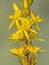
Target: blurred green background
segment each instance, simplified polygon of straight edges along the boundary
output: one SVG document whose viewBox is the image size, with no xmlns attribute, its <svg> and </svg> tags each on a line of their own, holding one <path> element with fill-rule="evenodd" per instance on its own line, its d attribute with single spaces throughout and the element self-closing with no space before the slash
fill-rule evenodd
<svg viewBox="0 0 49 65">
<path fill-rule="evenodd" d="M 17 58 L 18 60 L 18 58 L 14 56 L 12 56 L 10 52 L 10 48 L 16 47 L 14 43 L 14 45 L 10 45 L 9 47 L 8 43 L 10 42 L 8 39 L 8 38 L 11 34 L 12 33 L 13 33 L 15 29 L 13 28 L 10 30 L 8 30 L 8 28 L 11 22 L 12 21 L 8 19 L 8 15 L 12 12 L 13 12 L 13 5 L 12 7 L 13 2 L 16 2 L 19 7 L 18 0 L 0 0 L 0 65 L 19 65 Z M 39 23 L 41 30 L 39 36 L 39 37 L 43 37 L 41 38 L 45 39 L 45 42 L 41 43 L 42 42 L 37 42 L 37 41 L 34 43 L 38 43 L 36 44 L 42 47 L 42 49 L 46 49 L 48 51 L 46 53 L 42 54 L 39 58 L 39 63 L 38 61 L 37 65 L 49 65 L 49 0 L 34 0 L 34 5 L 33 3 L 32 10 L 36 13 L 34 14 L 38 14 L 38 12 L 41 16 L 42 17 L 45 19 L 45 22 L 44 22 L 40 24 Z M 16 45 L 17 45 L 17 44 L 16 43 Z"/>
</svg>

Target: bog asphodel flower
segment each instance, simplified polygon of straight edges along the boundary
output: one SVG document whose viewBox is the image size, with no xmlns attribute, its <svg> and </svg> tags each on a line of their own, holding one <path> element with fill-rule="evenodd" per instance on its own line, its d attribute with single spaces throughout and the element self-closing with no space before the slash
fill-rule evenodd
<svg viewBox="0 0 49 65">
<path fill-rule="evenodd" d="M 42 22 L 43 20 L 40 16 L 40 15 L 35 16 L 34 12 L 32 12 L 31 15 L 31 19 L 30 19 L 32 23 L 31 24 L 31 25 L 35 25 L 37 30 L 40 31 L 40 27 L 39 29 L 38 23 Z"/>
<path fill-rule="evenodd" d="M 18 56 L 24 56 L 23 51 L 24 51 L 24 47 L 18 49 L 14 48 L 9 50 L 11 51 L 13 55 Z"/>
<path fill-rule="evenodd" d="M 46 50 L 41 50 L 41 48 L 37 46 L 33 46 L 33 48 L 30 44 L 29 46 L 27 46 L 26 50 L 30 51 L 29 52 L 37 57 L 38 57 L 38 54 L 46 52 Z"/>
<path fill-rule="evenodd" d="M 24 36 L 22 32 L 21 32 L 18 34 L 15 33 L 11 35 L 12 36 L 8 38 L 8 39 L 16 41 L 19 41 L 20 39 L 20 41 L 24 39 Z"/>
<path fill-rule="evenodd" d="M 23 18 L 21 18 L 21 24 L 19 24 L 19 28 L 16 33 L 13 34 L 11 38 L 8 39 L 17 39 L 18 38 L 17 35 L 18 37 L 20 33 L 20 36 L 22 32 L 22 36 L 21 37 L 25 36 L 24 37 L 28 40 L 29 38 L 29 34 L 27 33 L 32 32 L 32 34 L 37 34 L 37 32 L 30 28 L 32 27 L 29 27 L 29 21 L 27 19 Z"/>
<path fill-rule="evenodd" d="M 18 29 L 19 27 L 19 22 L 18 22 L 21 17 L 21 11 L 14 2 L 13 5 L 14 11 L 13 15 L 9 15 L 9 18 L 13 20 L 8 29 L 12 29 L 11 28 L 15 23 Z"/>
<path fill-rule="evenodd" d="M 13 3 L 13 5 L 14 11 L 12 15 L 9 15 L 9 18 L 12 19 L 12 23 L 10 25 L 8 29 L 11 29 L 12 26 L 15 25 L 13 26 L 17 29 L 16 30 L 9 38 L 10 40 L 14 40 L 9 44 L 16 43 L 14 42 L 19 41 L 17 42 L 21 44 L 20 47 L 21 48 L 14 48 L 10 49 L 11 53 L 16 56 L 18 56 L 19 61 L 21 64 L 22 65 L 35 65 L 37 63 L 39 54 L 46 52 L 46 50 L 42 50 L 38 45 L 37 47 L 34 43 L 32 46 L 32 42 L 36 40 L 40 41 L 41 42 L 45 41 L 41 38 L 36 37 L 40 30 L 38 23 L 42 22 L 43 20 L 40 16 L 40 15 L 35 16 L 35 14 L 29 10 L 32 8 L 30 8 L 33 2 L 33 0 L 19 0 L 21 7 L 20 5 L 21 9 L 19 9 L 19 7 L 15 4 L 17 3 Z M 23 1 L 23 5 L 22 3 Z M 35 25 L 35 29 L 34 27 Z"/>
<path fill-rule="evenodd" d="M 32 29 L 32 30 L 29 24 L 31 23 L 30 22 L 27 18 L 23 18 L 23 17 L 21 17 L 21 11 L 18 9 L 17 5 L 15 3 L 13 3 L 14 10 L 15 12 L 14 12 L 14 15 L 11 15 L 9 16 L 10 19 L 13 19 L 13 21 L 9 27 L 9 30 L 13 25 L 15 23 L 15 25 L 17 27 L 18 31 L 12 35 L 12 37 L 8 39 L 17 39 L 17 38 L 19 39 L 18 36 L 19 36 L 19 33 L 21 37 L 24 35 L 26 39 L 29 39 L 28 31 L 33 33 L 32 33 L 37 34 L 37 32 Z M 21 32 L 23 35 L 21 36 Z M 19 23 L 19 21 L 22 21 Z M 20 23 L 22 23 L 20 24 Z"/>
</svg>

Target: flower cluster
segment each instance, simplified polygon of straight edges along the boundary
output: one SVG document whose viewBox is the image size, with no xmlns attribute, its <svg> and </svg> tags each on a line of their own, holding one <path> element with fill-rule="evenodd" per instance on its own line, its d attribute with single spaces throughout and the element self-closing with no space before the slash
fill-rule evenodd
<svg viewBox="0 0 49 65">
<path fill-rule="evenodd" d="M 11 40 L 15 41 L 20 42 L 22 46 L 23 47 L 10 49 L 10 51 L 11 51 L 13 55 L 18 56 L 19 60 L 19 62 L 23 65 L 29 65 L 27 64 L 31 65 L 35 65 L 37 63 L 37 59 L 40 53 L 46 52 L 46 50 L 43 50 L 39 47 L 33 44 L 33 45 L 32 47 L 32 43 L 35 39 L 36 40 L 43 42 L 44 40 L 40 38 L 35 37 L 38 35 L 38 34 L 40 30 L 38 23 L 41 23 L 43 20 L 38 13 L 37 17 L 34 13 L 35 12 L 31 12 L 30 9 L 29 5 L 32 5 L 33 0 L 30 1 L 24 0 L 24 7 L 21 9 L 19 9 L 17 5 L 14 3 L 13 4 L 14 11 L 12 15 L 9 15 L 9 18 L 12 19 L 12 23 L 10 25 L 8 29 L 10 30 L 12 27 L 13 25 L 16 29 L 16 32 L 12 34 L 9 38 L 9 40 Z M 22 2 L 20 1 L 21 6 L 22 6 Z M 36 29 L 33 29 L 34 25 Z M 24 43 L 24 45 L 22 45 L 23 41 Z M 30 54 L 31 57 L 29 57 Z M 30 44 L 29 42 L 30 40 Z M 23 56 L 23 60 L 22 58 Z M 23 11 L 23 12 L 22 13 L 22 11 Z M 29 11 L 29 12 L 28 13 L 28 11 Z"/>
</svg>

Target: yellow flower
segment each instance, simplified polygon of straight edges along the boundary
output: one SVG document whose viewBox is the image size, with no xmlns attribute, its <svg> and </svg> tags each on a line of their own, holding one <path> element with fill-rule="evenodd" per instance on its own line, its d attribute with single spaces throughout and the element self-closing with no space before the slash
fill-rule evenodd
<svg viewBox="0 0 49 65">
<path fill-rule="evenodd" d="M 10 38 L 8 38 L 8 39 L 16 41 L 19 41 L 24 39 L 24 36 L 22 32 L 18 33 L 20 34 L 15 34 L 17 33 L 12 34 Z"/>
<path fill-rule="evenodd" d="M 23 51 L 24 51 L 24 47 L 18 49 L 14 48 L 9 50 L 11 51 L 13 55 L 18 56 L 24 56 Z"/>
<path fill-rule="evenodd" d="M 31 16 L 30 22 L 31 21 L 32 22 L 31 25 L 33 25 L 34 24 L 36 27 L 39 32 L 40 30 L 40 29 L 37 23 L 44 21 L 43 20 L 39 15 L 35 16 L 35 15 L 32 11 Z"/>
<path fill-rule="evenodd" d="M 13 15 L 10 15 L 9 18 L 12 19 L 13 19 L 13 20 L 8 29 L 12 29 L 11 28 L 14 24 L 15 22 L 18 29 L 19 27 L 19 22 L 18 22 L 21 17 L 20 18 L 21 14 L 21 11 L 20 10 L 14 2 L 13 4 L 14 11 Z"/>
<path fill-rule="evenodd" d="M 12 19 L 12 23 L 10 25 L 8 29 L 11 29 L 12 26 L 15 25 L 16 26 L 16 32 L 11 35 L 10 38 L 9 38 L 10 40 L 14 40 L 14 42 L 12 41 L 12 43 L 9 43 L 11 44 L 15 42 L 18 41 L 18 43 L 20 43 L 22 47 L 19 48 L 13 48 L 13 49 L 10 49 L 11 53 L 16 56 L 18 56 L 19 61 L 21 63 L 21 65 L 35 65 L 37 63 L 37 59 L 40 53 L 43 53 L 46 52 L 46 50 L 43 50 L 40 47 L 36 46 L 35 45 L 31 46 L 32 41 L 34 41 L 34 40 L 39 40 L 39 41 L 43 42 L 44 40 L 40 38 L 36 38 L 36 36 L 40 30 L 40 29 L 38 25 L 38 23 L 39 23 L 43 21 L 43 19 L 40 17 L 40 15 L 37 15 L 36 17 L 34 13 L 30 11 L 30 7 L 32 5 L 33 2 L 33 0 L 19 0 L 21 6 L 20 7 L 21 7 L 21 10 L 18 8 L 18 6 L 16 5 L 16 3 L 13 3 L 14 12 L 12 13 L 12 15 L 9 15 L 9 18 Z M 34 27 L 33 26 L 35 26 L 36 27 L 37 32 L 33 29 Z M 21 43 L 23 43 L 24 45 L 23 47 Z M 30 54 L 31 54 L 31 57 Z M 22 3 L 23 2 L 23 4 Z M 24 4 L 24 5 L 23 4 Z"/>
<path fill-rule="evenodd" d="M 29 21 L 27 19 L 23 18 L 21 18 L 21 23 L 19 27 L 19 28 L 16 33 L 13 34 L 11 38 L 8 38 L 12 40 L 13 38 L 16 39 L 18 38 L 19 39 L 17 36 L 19 36 L 20 33 L 20 36 L 22 32 L 22 36 L 21 37 L 25 36 L 24 37 L 28 40 L 29 40 L 29 32 L 34 33 L 32 34 L 37 34 L 36 30 L 35 32 L 30 26 L 29 28 Z"/>
<path fill-rule="evenodd" d="M 13 26 L 13 24 L 15 24 L 15 26 L 17 27 L 18 31 L 11 36 L 11 38 L 8 38 L 12 40 L 18 40 L 18 39 L 22 39 L 23 38 L 23 35 L 28 40 L 29 39 L 29 32 L 35 33 L 34 34 L 37 34 L 37 32 L 32 29 L 30 26 L 30 21 L 27 18 L 23 18 L 21 17 L 21 12 L 20 10 L 15 3 L 13 3 L 13 8 L 14 8 L 14 15 L 11 15 L 9 16 L 10 19 L 13 19 L 13 21 L 9 27 L 9 30 Z M 22 33 L 22 36 L 21 36 L 21 33 Z M 20 37 L 19 37 L 19 34 L 20 34 Z M 21 37 L 21 38 L 20 38 Z"/>
<path fill-rule="evenodd" d="M 41 50 L 41 48 L 37 46 L 32 47 L 30 44 L 29 46 L 27 46 L 26 50 L 27 50 L 31 53 L 37 57 L 38 57 L 39 52 L 40 53 L 43 53 L 47 51 L 45 50 Z"/>
</svg>

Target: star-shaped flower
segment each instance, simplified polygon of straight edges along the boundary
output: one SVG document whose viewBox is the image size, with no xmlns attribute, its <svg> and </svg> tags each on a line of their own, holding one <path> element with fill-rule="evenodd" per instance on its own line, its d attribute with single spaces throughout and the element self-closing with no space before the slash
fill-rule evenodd
<svg viewBox="0 0 49 65">
<path fill-rule="evenodd" d="M 18 49 L 14 48 L 9 50 L 11 51 L 13 55 L 18 56 L 24 56 L 23 51 L 24 51 L 24 47 Z"/>
<path fill-rule="evenodd" d="M 14 24 L 14 22 L 17 26 L 18 29 L 19 27 L 19 22 L 18 22 L 21 17 L 21 10 L 19 9 L 15 3 L 13 3 L 14 12 L 13 15 L 10 15 L 9 18 L 13 20 L 8 29 L 12 29 L 11 28 Z"/>
<path fill-rule="evenodd" d="M 41 48 L 37 46 L 32 47 L 31 45 L 27 45 L 29 46 L 25 46 L 27 47 L 26 50 L 27 51 L 28 49 L 29 52 L 37 57 L 38 57 L 38 54 L 46 52 L 46 50 L 41 50 Z"/>
<path fill-rule="evenodd" d="M 35 32 L 30 26 L 29 28 L 29 21 L 27 19 L 23 18 L 21 18 L 21 24 L 19 24 L 19 28 L 16 33 L 13 34 L 9 39 L 13 40 L 11 39 L 17 39 L 18 38 L 17 35 L 18 37 L 20 33 L 20 36 L 22 32 L 22 36 L 20 38 L 23 36 L 28 40 L 29 40 L 29 32 L 31 32 L 33 34 L 37 34 L 36 30 Z"/>
<path fill-rule="evenodd" d="M 43 21 L 43 20 L 40 16 L 40 15 L 35 16 L 34 12 L 32 12 L 31 15 L 31 20 L 30 18 L 31 23 L 30 26 L 33 25 L 35 25 L 38 31 L 40 31 L 40 29 L 38 25 L 38 23 Z"/>
</svg>

